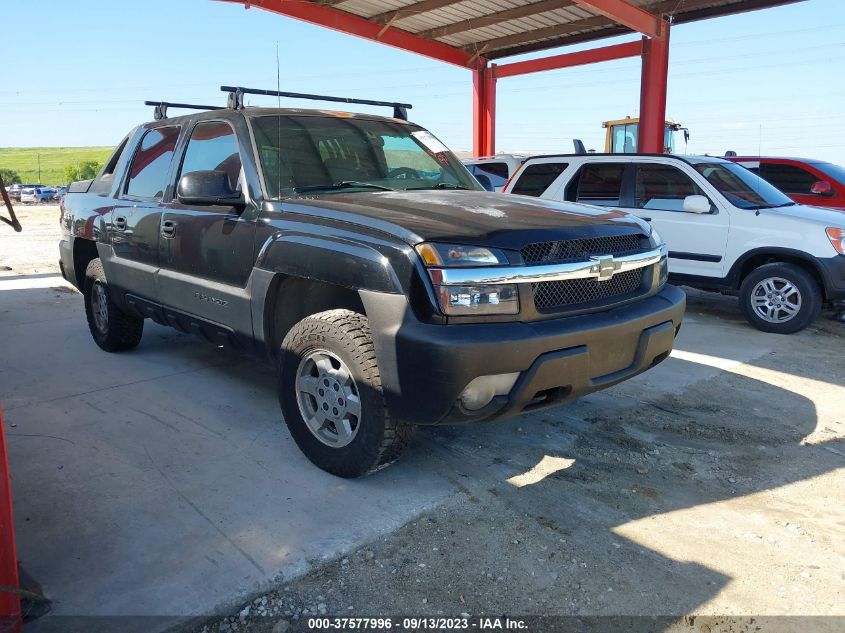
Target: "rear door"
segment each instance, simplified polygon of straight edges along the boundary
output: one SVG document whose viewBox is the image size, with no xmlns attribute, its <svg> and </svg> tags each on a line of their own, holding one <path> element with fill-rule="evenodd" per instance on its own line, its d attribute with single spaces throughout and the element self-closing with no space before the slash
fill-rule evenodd
<svg viewBox="0 0 845 633">
<path fill-rule="evenodd" d="M 110 284 L 120 288 L 131 289 L 132 293 L 153 301 L 157 299 L 156 275 L 159 264 L 159 228 L 162 212 L 162 201 L 169 193 L 168 189 L 173 166 L 173 158 L 181 127 L 170 125 L 149 129 L 144 132 L 130 163 L 108 223 L 109 240 L 112 246 L 114 260 L 104 259 L 103 265 Z"/>
<path fill-rule="evenodd" d="M 167 206 L 161 222 L 160 260 L 161 270 L 159 278 L 160 300 L 164 305 L 232 328 L 237 332 L 251 337 L 251 316 L 246 288 L 254 263 L 255 207 L 250 205 L 243 211 L 228 205 L 212 206 L 187 205 L 180 202 L 175 197 Z M 204 120 L 196 123 L 191 130 L 174 183 L 182 176 L 193 171 L 222 171 L 227 173 L 232 190 L 246 190 L 242 156 L 249 155 L 248 137 L 245 128 L 236 133 L 232 122 L 224 120 Z"/>
</svg>

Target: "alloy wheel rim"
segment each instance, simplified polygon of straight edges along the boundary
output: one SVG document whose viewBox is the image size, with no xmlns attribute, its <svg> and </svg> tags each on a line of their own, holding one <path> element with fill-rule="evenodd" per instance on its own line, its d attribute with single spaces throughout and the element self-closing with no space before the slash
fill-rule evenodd
<svg viewBox="0 0 845 633">
<path fill-rule="evenodd" d="M 321 443 L 334 448 L 341 448 L 351 443 L 356 436 L 361 424 L 361 408 L 360 395 L 355 381 L 348 368 L 338 356 L 326 350 L 313 350 L 304 356 L 299 364 L 296 375 L 296 393 L 299 410 L 309 430 Z"/>
<path fill-rule="evenodd" d="M 772 323 L 784 323 L 793 319 L 799 312 L 802 306 L 802 298 L 800 290 L 790 281 L 781 277 L 771 277 L 762 280 L 756 284 L 751 294 L 751 305 L 756 315 L 767 322 Z"/>
<path fill-rule="evenodd" d="M 101 283 L 95 282 L 93 289 L 91 301 L 92 307 L 92 313 L 97 329 L 102 333 L 106 333 L 108 324 L 107 300 L 106 291 Z"/>
</svg>

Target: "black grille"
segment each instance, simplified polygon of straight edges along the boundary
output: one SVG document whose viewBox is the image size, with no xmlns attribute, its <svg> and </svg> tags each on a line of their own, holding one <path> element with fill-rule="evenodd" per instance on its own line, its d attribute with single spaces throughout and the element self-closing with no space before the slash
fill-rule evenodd
<svg viewBox="0 0 845 633">
<path fill-rule="evenodd" d="M 612 278 L 606 281 L 599 281 L 595 279 L 578 279 L 548 282 L 532 283 L 535 307 L 539 311 L 550 311 L 582 304 L 589 304 L 614 299 L 621 299 L 638 291 L 642 285 L 644 272 L 652 269 L 650 267 L 643 269 L 636 269 L 615 274 Z"/>
<path fill-rule="evenodd" d="M 639 250 L 644 247 L 642 243 L 643 237 L 636 234 L 547 242 L 531 244 L 520 250 L 525 264 L 545 263 L 558 263 L 572 261 L 582 261 L 588 259 L 592 255 L 616 255 Z"/>
</svg>

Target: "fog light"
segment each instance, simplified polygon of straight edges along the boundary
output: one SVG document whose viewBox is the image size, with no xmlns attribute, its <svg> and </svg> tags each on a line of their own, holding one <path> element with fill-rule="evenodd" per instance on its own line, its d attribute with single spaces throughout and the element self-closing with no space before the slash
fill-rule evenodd
<svg viewBox="0 0 845 633">
<path fill-rule="evenodd" d="M 501 374 L 480 376 L 472 380 L 460 394 L 460 402 L 464 408 L 473 411 L 481 409 L 491 402 L 495 396 L 509 394 L 519 375 L 519 372 Z"/>
</svg>

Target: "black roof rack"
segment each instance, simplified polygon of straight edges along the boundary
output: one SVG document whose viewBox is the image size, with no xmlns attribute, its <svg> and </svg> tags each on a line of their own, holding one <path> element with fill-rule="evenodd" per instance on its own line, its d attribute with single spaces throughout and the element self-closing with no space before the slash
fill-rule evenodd
<svg viewBox="0 0 845 633">
<path fill-rule="evenodd" d="M 154 106 L 154 120 L 161 120 L 167 118 L 167 109 L 170 107 L 185 109 L 202 110 L 212 110 L 225 109 L 221 106 L 216 106 L 189 104 L 162 101 L 145 101 L 144 104 L 148 106 Z"/>
<path fill-rule="evenodd" d="M 407 110 L 412 108 L 412 104 L 331 96 L 269 90 L 229 86 L 221 86 L 221 91 L 228 92 L 228 107 L 235 109 L 244 108 L 243 95 L 248 94 L 283 97 L 290 98 L 315 100 L 346 103 L 392 107 L 394 118 L 408 120 Z"/>
</svg>

